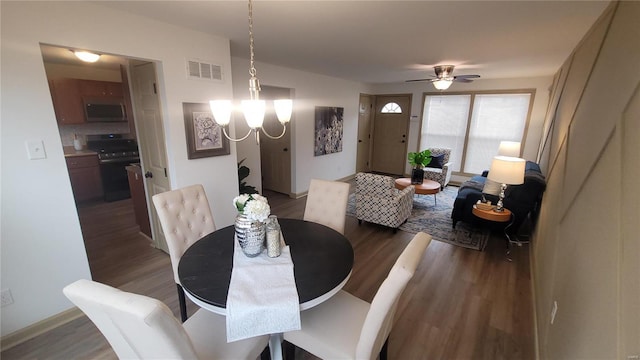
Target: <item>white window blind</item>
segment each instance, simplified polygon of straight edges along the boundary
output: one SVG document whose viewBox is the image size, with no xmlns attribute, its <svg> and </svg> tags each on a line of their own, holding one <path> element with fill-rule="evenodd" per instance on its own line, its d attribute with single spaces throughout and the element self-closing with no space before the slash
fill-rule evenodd
<svg viewBox="0 0 640 360">
<path fill-rule="evenodd" d="M 426 96 L 424 105 L 422 127 L 419 150 L 436 147 L 447 148 L 451 148 L 451 153 L 449 161 L 453 163 L 451 171 L 460 171 L 461 162 L 464 146 L 465 134 L 471 99 L 471 95 L 438 95 L 436 96 Z"/>
<path fill-rule="evenodd" d="M 530 94 L 479 94 L 475 96 L 465 162 L 464 171 L 468 173 L 479 174 L 490 167 L 492 158 L 497 154 L 500 141 L 521 141 L 526 122 L 529 106 Z"/>
<path fill-rule="evenodd" d="M 479 174 L 488 169 L 492 159 L 497 153 L 500 141 L 517 141 L 521 143 L 527 120 L 528 111 L 532 93 L 525 93 L 468 94 L 460 95 L 425 95 L 421 133 L 420 150 L 432 147 L 443 147 L 452 149 L 450 160 L 453 164 L 451 171 L 475 174 Z M 463 154 L 465 160 L 462 164 Z"/>
</svg>

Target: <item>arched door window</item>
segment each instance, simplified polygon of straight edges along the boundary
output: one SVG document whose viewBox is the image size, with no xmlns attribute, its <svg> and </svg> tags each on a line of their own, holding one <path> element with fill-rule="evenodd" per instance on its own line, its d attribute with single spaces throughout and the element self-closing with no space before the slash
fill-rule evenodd
<svg viewBox="0 0 640 360">
<path fill-rule="evenodd" d="M 381 112 L 382 113 L 391 113 L 400 114 L 402 113 L 402 109 L 401 108 L 397 103 L 393 102 L 389 102 L 382 107 Z"/>
</svg>

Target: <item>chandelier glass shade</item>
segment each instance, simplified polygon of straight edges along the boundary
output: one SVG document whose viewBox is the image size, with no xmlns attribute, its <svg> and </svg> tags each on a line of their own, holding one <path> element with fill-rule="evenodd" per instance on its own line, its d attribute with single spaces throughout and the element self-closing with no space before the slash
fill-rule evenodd
<svg viewBox="0 0 640 360">
<path fill-rule="evenodd" d="M 286 132 L 286 124 L 290 121 L 293 107 L 292 99 L 286 99 L 274 100 L 274 107 L 277 117 L 283 128 L 282 134 L 274 136 L 266 132 L 263 126 L 266 108 L 266 102 L 260 99 L 259 94 L 261 90 L 259 80 L 256 75 L 254 56 L 253 23 L 253 13 L 252 0 L 248 0 L 249 18 L 249 29 L 250 63 L 249 73 L 250 75 L 249 86 L 250 100 L 241 100 L 241 107 L 246 122 L 249 128 L 249 132 L 241 138 L 235 139 L 229 136 L 227 132 L 227 128 L 230 122 L 233 110 L 233 106 L 231 100 L 214 100 L 210 101 L 210 105 L 215 122 L 219 125 L 223 127 L 223 133 L 230 141 L 241 141 L 245 139 L 253 132 L 254 132 L 257 145 L 260 141 L 260 131 L 269 138 L 276 139 L 283 137 Z"/>
</svg>

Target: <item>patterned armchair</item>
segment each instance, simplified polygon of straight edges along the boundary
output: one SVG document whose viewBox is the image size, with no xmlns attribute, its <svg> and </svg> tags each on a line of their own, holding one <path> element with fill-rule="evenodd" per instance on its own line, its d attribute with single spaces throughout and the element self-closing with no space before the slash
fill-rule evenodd
<svg viewBox="0 0 640 360">
<path fill-rule="evenodd" d="M 394 178 L 387 176 L 368 173 L 356 173 L 356 182 L 355 198 L 356 206 L 356 216 L 359 222 L 366 221 L 394 228 L 394 232 L 410 216 L 413 205 L 413 198 L 415 190 L 413 186 L 409 186 L 402 190 L 395 189 Z"/>
<path fill-rule="evenodd" d="M 436 156 L 442 155 L 441 160 L 442 167 L 424 167 L 424 178 L 430 180 L 438 182 L 441 186 L 441 190 L 445 188 L 450 180 L 451 176 L 451 172 L 450 167 L 453 164 L 449 161 L 451 149 L 445 148 L 429 148 L 432 158 Z"/>
</svg>

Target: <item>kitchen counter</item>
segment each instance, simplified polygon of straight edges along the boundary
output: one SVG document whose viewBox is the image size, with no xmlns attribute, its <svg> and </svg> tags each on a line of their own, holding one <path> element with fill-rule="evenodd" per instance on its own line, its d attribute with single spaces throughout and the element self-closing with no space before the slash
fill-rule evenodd
<svg viewBox="0 0 640 360">
<path fill-rule="evenodd" d="M 75 150 L 74 146 L 64 146 L 63 149 L 64 154 L 65 158 L 81 156 L 86 156 L 97 155 L 97 152 L 92 150 L 85 149 L 79 150 Z"/>
</svg>

